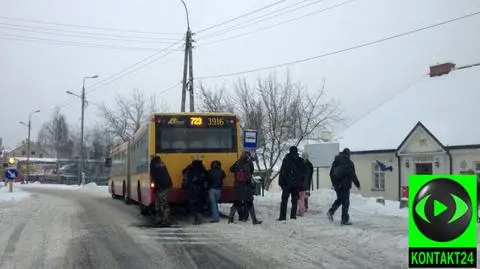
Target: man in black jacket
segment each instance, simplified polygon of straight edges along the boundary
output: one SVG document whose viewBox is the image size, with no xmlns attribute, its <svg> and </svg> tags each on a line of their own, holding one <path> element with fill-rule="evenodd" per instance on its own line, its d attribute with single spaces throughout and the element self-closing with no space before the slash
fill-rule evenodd
<svg viewBox="0 0 480 269">
<path fill-rule="evenodd" d="M 169 192 L 172 187 L 172 183 L 171 178 L 166 167 L 162 161 L 159 156 L 154 156 L 151 161 L 150 166 L 150 172 L 151 178 L 155 185 L 156 198 L 155 202 L 156 220 L 157 224 L 163 227 L 167 227 L 170 226 L 170 209 L 168 199 Z"/>
<path fill-rule="evenodd" d="M 289 148 L 289 153 L 285 157 L 282 162 L 279 178 L 279 184 L 282 189 L 281 205 L 280 212 L 279 221 L 286 220 L 286 215 L 288 200 L 291 195 L 291 202 L 292 206 L 290 216 L 291 219 L 296 219 L 298 202 L 299 196 L 299 192 L 305 181 L 305 167 L 303 159 L 298 155 L 298 151 L 297 147 L 293 146 Z"/>
<path fill-rule="evenodd" d="M 351 225 L 348 212 L 350 203 L 350 190 L 352 186 L 352 181 L 360 191 L 360 185 L 355 171 L 355 167 L 353 163 L 350 158 L 350 150 L 346 147 L 342 152 L 338 154 L 335 158 L 330 171 L 330 177 L 334 188 L 337 195 L 337 199 L 336 199 L 327 213 L 327 215 L 330 221 L 333 221 L 333 216 L 335 212 L 341 205 L 342 207 L 341 225 Z"/>
</svg>

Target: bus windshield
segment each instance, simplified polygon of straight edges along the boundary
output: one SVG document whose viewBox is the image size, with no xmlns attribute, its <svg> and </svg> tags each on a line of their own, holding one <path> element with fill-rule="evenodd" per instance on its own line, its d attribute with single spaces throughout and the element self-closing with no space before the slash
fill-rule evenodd
<svg viewBox="0 0 480 269">
<path fill-rule="evenodd" d="M 237 143 L 236 122 L 230 118 L 224 119 L 224 117 L 217 117 L 214 125 L 208 117 L 203 116 L 201 117 L 195 117 L 197 121 L 191 122 L 190 117 L 177 117 L 172 121 L 170 116 L 163 120 L 157 121 L 156 128 L 156 151 L 159 153 L 197 153 L 202 152 L 206 153 L 211 152 L 236 152 Z"/>
</svg>

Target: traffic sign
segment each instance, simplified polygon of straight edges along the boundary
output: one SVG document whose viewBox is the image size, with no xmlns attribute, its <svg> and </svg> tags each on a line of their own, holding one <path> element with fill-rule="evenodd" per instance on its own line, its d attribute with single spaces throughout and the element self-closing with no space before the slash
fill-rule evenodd
<svg viewBox="0 0 480 269">
<path fill-rule="evenodd" d="M 243 133 L 243 147 L 246 148 L 253 148 L 253 149 L 257 148 L 258 136 L 258 131 L 256 130 L 244 130 Z"/>
<path fill-rule="evenodd" d="M 9 169 L 5 169 L 5 178 L 9 180 L 13 180 L 17 178 L 18 176 L 18 170 L 14 168 L 7 168 Z"/>
</svg>

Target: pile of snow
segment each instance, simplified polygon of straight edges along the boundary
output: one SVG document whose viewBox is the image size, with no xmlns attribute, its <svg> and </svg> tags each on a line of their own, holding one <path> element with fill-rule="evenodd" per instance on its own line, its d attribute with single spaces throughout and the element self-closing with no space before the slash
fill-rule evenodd
<svg viewBox="0 0 480 269">
<path fill-rule="evenodd" d="M 408 209 L 399 209 L 399 202 L 386 201 L 385 205 L 376 203 L 375 198 L 367 198 L 351 193 L 350 215 L 353 226 L 340 226 L 341 207 L 334 215 L 335 223 L 330 223 L 325 214 L 336 197 L 334 190 L 323 189 L 310 192 L 309 210 L 305 215 L 294 220 L 289 219 L 291 202 L 288 203 L 287 216 L 287 221 L 278 222 L 280 207 L 281 194 L 266 191 L 264 197 L 256 196 L 254 202 L 258 218 L 263 221 L 262 225 L 252 225 L 250 221 L 246 223 L 227 224 L 226 220 L 214 225 L 207 225 L 197 228 L 203 232 L 222 230 L 222 235 L 244 247 L 248 248 L 260 255 L 265 256 L 290 268 L 406 268 L 408 253 Z M 221 205 L 221 211 L 225 213 L 229 212 L 230 205 Z"/>
<path fill-rule="evenodd" d="M 108 190 L 108 186 L 99 186 L 95 183 L 89 183 L 82 186 L 78 185 L 74 185 L 54 184 L 45 184 L 38 182 L 34 182 L 33 184 L 23 185 L 22 184 L 22 188 L 28 189 L 29 188 L 33 188 L 54 189 L 58 189 L 84 192 L 94 194 L 105 195 L 105 196 L 109 195 Z"/>
<path fill-rule="evenodd" d="M 385 205 L 377 203 L 375 198 L 370 198 L 364 197 L 359 194 L 351 193 L 350 204 L 350 208 L 359 213 L 371 215 L 384 215 L 402 217 L 408 218 L 408 208 L 399 209 L 400 205 L 398 201 L 385 200 Z M 336 194 L 334 190 L 328 189 L 313 190 L 309 199 L 309 204 L 316 208 L 328 209 L 336 198 Z M 257 196 L 255 198 L 255 203 L 267 206 L 268 207 L 275 206 L 279 207 L 281 199 L 281 192 L 273 192 L 265 191 L 265 197 Z"/>
<path fill-rule="evenodd" d="M 30 196 L 30 194 L 29 193 L 24 191 L 16 186 L 13 187 L 13 192 L 9 193 L 8 187 L 5 186 L 0 188 L 0 203 L 12 203 L 17 202 L 26 198 Z"/>
</svg>

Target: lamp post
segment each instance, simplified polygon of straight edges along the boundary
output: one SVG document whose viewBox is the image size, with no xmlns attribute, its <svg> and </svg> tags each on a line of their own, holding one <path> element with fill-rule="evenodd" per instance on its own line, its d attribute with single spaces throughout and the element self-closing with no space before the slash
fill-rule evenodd
<svg viewBox="0 0 480 269">
<path fill-rule="evenodd" d="M 18 122 L 21 124 L 27 127 L 28 128 L 27 145 L 27 165 L 26 163 L 27 169 L 26 167 L 27 174 L 26 172 L 27 176 L 26 183 L 28 184 L 29 179 L 30 181 L 30 149 L 31 131 L 31 117 L 32 115 L 40 112 L 40 110 L 36 110 L 30 113 L 29 112 L 28 124 L 22 121 Z"/>
<path fill-rule="evenodd" d="M 74 93 L 70 91 L 66 91 L 66 93 L 80 98 L 82 103 L 81 104 L 81 129 L 80 148 L 80 155 L 79 170 L 78 174 L 79 180 L 81 180 L 84 164 L 84 134 L 84 120 L 85 100 L 85 80 L 88 79 L 93 79 L 98 78 L 98 74 L 93 76 L 88 76 L 83 78 L 82 90 L 82 94 L 80 95 Z"/>
</svg>

